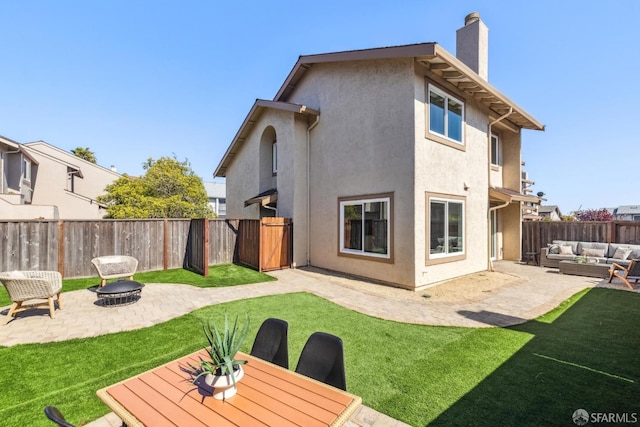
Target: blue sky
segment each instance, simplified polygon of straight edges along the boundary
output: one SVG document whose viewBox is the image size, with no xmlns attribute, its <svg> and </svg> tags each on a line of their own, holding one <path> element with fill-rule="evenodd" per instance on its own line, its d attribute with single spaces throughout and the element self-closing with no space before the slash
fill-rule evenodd
<svg viewBox="0 0 640 427">
<path fill-rule="evenodd" d="M 22 143 L 43 140 L 68 151 L 79 146 L 91 148 L 102 166 L 115 165 L 120 173 L 143 174 L 142 164 L 148 157 L 174 156 L 189 160 L 195 173 L 209 182 L 220 159 L 256 98 L 272 99 L 300 55 L 434 41 L 455 54 L 455 33 L 469 12 L 478 11 L 489 29 L 489 82 L 548 127 L 545 132 L 523 131 L 523 158 L 535 190 L 547 193 L 547 204 L 558 204 L 564 213 L 578 209 L 640 204 L 640 192 L 635 189 L 640 157 L 640 143 L 635 125 L 640 119 L 638 76 L 640 72 L 640 0 L 600 2 L 566 1 L 333 1 L 305 3 L 274 0 L 237 2 L 138 0 L 67 1 L 0 0 L 2 66 L 0 70 L 0 134 Z"/>
</svg>

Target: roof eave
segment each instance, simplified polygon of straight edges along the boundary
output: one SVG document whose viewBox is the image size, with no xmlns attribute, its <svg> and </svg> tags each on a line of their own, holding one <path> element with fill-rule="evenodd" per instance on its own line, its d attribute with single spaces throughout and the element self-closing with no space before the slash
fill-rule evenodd
<svg viewBox="0 0 640 427">
<path fill-rule="evenodd" d="M 223 156 L 214 173 L 213 177 L 225 177 L 228 164 L 231 162 L 241 146 L 248 136 L 259 117 L 265 109 L 274 109 L 282 111 L 287 111 L 296 114 L 300 114 L 314 116 L 319 116 L 321 112 L 303 105 L 290 103 L 257 99 L 250 110 L 228 148 Z"/>
<path fill-rule="evenodd" d="M 417 44 L 331 53 L 312 55 L 300 56 L 274 98 L 275 101 L 286 101 L 304 75 L 314 64 L 334 62 L 402 58 L 413 58 L 427 67 L 431 72 L 447 81 L 477 101 L 496 113 L 498 117 L 502 116 L 512 108 L 512 113 L 506 118 L 520 128 L 544 131 L 545 126 L 490 84 L 458 59 L 436 43 Z"/>
<path fill-rule="evenodd" d="M 488 108 L 493 111 L 499 116 L 506 114 L 512 109 L 512 113 L 506 118 L 520 128 L 543 131 L 546 127 L 514 102 L 477 74 L 461 61 L 437 44 L 434 54 L 415 59 L 424 64 L 433 73 L 443 79 Z"/>
</svg>

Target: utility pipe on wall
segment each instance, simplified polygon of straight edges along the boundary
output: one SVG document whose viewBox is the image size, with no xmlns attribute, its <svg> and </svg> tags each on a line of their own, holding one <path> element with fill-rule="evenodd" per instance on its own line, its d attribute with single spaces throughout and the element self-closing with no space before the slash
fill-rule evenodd
<svg viewBox="0 0 640 427">
<path fill-rule="evenodd" d="M 307 200 L 307 207 L 306 242 L 306 265 L 310 265 L 310 132 L 316 127 L 319 122 L 320 117 L 321 116 L 317 115 L 313 123 L 308 127 L 307 132 L 306 146 L 307 154 L 306 152 L 307 160 L 306 158 L 307 190 L 306 194 Z"/>
</svg>

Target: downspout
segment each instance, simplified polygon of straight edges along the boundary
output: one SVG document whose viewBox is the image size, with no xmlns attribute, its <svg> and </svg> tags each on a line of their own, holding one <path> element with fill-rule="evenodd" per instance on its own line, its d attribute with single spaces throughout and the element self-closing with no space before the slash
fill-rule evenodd
<svg viewBox="0 0 640 427">
<path fill-rule="evenodd" d="M 263 208 L 274 211 L 274 216 L 276 217 L 278 216 L 278 212 L 277 208 L 272 207 L 267 205 L 261 205 Z"/>
<path fill-rule="evenodd" d="M 310 267 L 310 132 L 316 127 L 319 122 L 320 117 L 321 116 L 317 115 L 313 123 L 308 127 L 307 132 L 306 146 L 307 154 L 306 164 L 307 186 L 307 190 L 306 194 L 307 200 L 307 206 L 306 241 L 306 252 L 307 256 L 306 265 Z"/>
<path fill-rule="evenodd" d="M 487 269 L 492 272 L 494 271 L 493 264 L 491 257 L 491 216 L 492 212 L 505 207 L 511 203 L 506 201 L 504 204 L 493 207 L 490 207 L 490 197 L 489 193 L 491 185 L 491 144 L 492 126 L 505 119 L 513 113 L 513 107 L 509 107 L 509 111 L 505 114 L 488 124 L 488 166 L 487 170 L 488 184 L 488 190 L 487 199 L 489 207 L 487 213 L 487 236 L 488 234 L 487 243 Z"/>
</svg>

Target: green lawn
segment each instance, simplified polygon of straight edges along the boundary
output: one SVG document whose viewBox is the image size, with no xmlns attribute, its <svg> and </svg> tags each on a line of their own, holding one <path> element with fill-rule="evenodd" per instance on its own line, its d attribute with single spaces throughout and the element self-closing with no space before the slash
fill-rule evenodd
<svg viewBox="0 0 640 427">
<path fill-rule="evenodd" d="M 277 317 L 289 321 L 290 366 L 294 369 L 304 342 L 313 331 L 321 330 L 338 335 L 344 340 L 348 391 L 363 397 L 364 404 L 412 425 L 488 425 L 573 425 L 571 414 L 580 407 L 592 412 L 640 412 L 640 364 L 637 359 L 640 328 L 636 327 L 640 294 L 607 289 L 593 289 L 575 296 L 548 315 L 515 327 L 481 329 L 411 325 L 387 321 L 359 314 L 307 293 L 264 297 L 211 306 L 147 329 L 65 342 L 0 348 L 0 417 L 3 426 L 49 426 L 42 412 L 46 404 L 56 404 L 73 423 L 93 420 L 110 411 L 95 395 L 96 390 L 199 349 L 205 343 L 200 328 L 202 319 L 222 320 L 225 310 L 231 315 L 249 313 L 251 330 L 242 350 L 249 351 L 259 325 L 266 317 Z"/>
<path fill-rule="evenodd" d="M 271 281 L 276 279 L 271 276 L 234 264 L 224 264 L 209 267 L 209 277 L 206 278 L 194 272 L 183 269 L 175 269 L 136 273 L 133 279 L 141 283 L 167 283 L 188 284 L 199 287 L 219 287 Z M 83 289 L 98 285 L 100 282 L 99 276 L 77 279 L 67 279 L 63 280 L 63 292 L 66 292 Z M 10 305 L 11 301 L 6 290 L 0 290 L 0 307 Z"/>
</svg>

